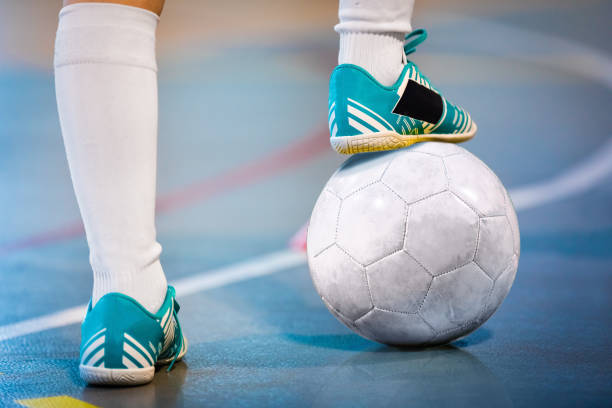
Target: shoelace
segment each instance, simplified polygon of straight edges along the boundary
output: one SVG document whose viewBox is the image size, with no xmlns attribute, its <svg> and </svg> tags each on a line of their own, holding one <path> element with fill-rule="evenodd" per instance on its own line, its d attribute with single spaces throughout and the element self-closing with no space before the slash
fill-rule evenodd
<svg viewBox="0 0 612 408">
<path fill-rule="evenodd" d="M 418 29 L 413 31 L 405 36 L 404 55 L 404 64 L 410 64 L 417 69 L 415 64 L 411 61 L 407 60 L 406 56 L 411 54 L 416 51 L 417 46 L 424 42 L 427 38 L 428 35 L 426 29 Z M 419 71 L 419 74 L 427 83 L 431 85 L 431 80 Z"/>
<path fill-rule="evenodd" d="M 171 371 L 172 368 L 179 356 L 182 350 L 183 344 L 183 336 L 181 326 L 177 315 L 180 308 L 179 304 L 173 299 L 174 304 L 173 317 L 176 324 L 176 329 L 179 331 L 174 333 L 176 337 L 177 332 L 180 337 L 180 343 L 174 355 L 174 357 L 167 369 L 167 372 Z"/>
<path fill-rule="evenodd" d="M 427 31 L 424 29 L 418 29 L 413 31 L 405 36 L 405 42 L 404 49 L 405 55 L 409 55 L 415 51 L 417 46 L 424 42 L 427 37 Z"/>
</svg>

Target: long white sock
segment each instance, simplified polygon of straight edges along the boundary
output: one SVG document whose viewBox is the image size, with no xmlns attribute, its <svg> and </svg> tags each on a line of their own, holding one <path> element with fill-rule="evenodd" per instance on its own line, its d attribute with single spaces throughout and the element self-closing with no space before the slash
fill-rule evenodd
<svg viewBox="0 0 612 408">
<path fill-rule="evenodd" d="M 117 292 L 133 297 L 151 312 L 157 312 L 164 299 L 167 287 L 166 279 L 159 261 L 161 246 L 157 243 L 154 220 L 156 185 L 157 125 L 157 81 L 155 51 L 155 34 L 158 18 L 155 14 L 140 8 L 106 3 L 81 3 L 64 7 L 60 13 L 55 49 L 55 73 L 56 95 L 62 132 L 73 183 L 86 231 L 94 280 L 92 300 L 94 304 L 106 293 Z"/>
<path fill-rule="evenodd" d="M 339 64 L 348 63 L 358 65 L 365 69 L 381 83 L 388 86 L 394 84 L 398 78 L 403 68 L 404 58 L 403 44 L 405 35 L 412 31 L 411 22 L 414 0 L 339 0 L 339 23 L 334 28 L 340 35 Z"/>
<path fill-rule="evenodd" d="M 403 68 L 403 52 L 404 34 L 395 33 L 344 32 L 340 34 L 340 42 L 338 62 L 341 64 L 347 63 L 357 65 L 365 69 L 376 79 L 382 84 L 388 86 L 393 85 L 396 81 L 401 73 Z"/>
</svg>

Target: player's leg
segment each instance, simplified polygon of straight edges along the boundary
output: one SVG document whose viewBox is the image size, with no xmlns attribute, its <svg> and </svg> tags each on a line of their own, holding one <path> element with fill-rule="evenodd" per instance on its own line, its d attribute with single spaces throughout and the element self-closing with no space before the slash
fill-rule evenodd
<svg viewBox="0 0 612 408">
<path fill-rule="evenodd" d="M 404 52 L 403 48 L 405 35 L 412 31 L 411 22 L 414 4 L 414 0 L 339 0 L 339 24 L 334 28 L 340 35 L 339 64 L 355 64 L 365 69 L 383 85 L 390 86 L 394 84 L 401 73 L 404 63 Z"/>
<path fill-rule="evenodd" d="M 330 82 L 329 110 L 328 115 L 332 146 L 339 152 L 347 154 L 362 152 L 394 149 L 407 146 L 419 141 L 434 140 L 452 142 L 465 141 L 474 136 L 477 128 L 467 112 L 446 100 L 441 94 L 407 57 L 428 36 L 424 30 L 412 30 L 411 22 L 414 0 L 339 0 L 339 24 L 334 28 L 340 35 L 339 65 L 332 74 Z"/>
<path fill-rule="evenodd" d="M 106 2 L 86 2 L 70 0 L 60 12 L 55 48 L 55 82 L 59 116 L 72 180 L 86 231 L 94 280 L 91 304 L 82 327 L 81 376 L 91 383 L 134 384 L 150 381 L 154 372 L 154 364 L 184 353 L 183 339 L 176 318 L 176 306 L 173 289 L 168 287 L 159 259 L 161 247 L 157 241 L 154 220 L 156 185 L 157 127 L 157 71 L 155 51 L 155 32 L 163 0 Z"/>
</svg>

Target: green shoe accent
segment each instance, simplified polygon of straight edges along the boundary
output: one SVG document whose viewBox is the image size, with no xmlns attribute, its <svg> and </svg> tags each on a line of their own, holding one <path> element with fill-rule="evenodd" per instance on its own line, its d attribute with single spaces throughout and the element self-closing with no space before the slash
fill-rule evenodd
<svg viewBox="0 0 612 408">
<path fill-rule="evenodd" d="M 156 364 L 170 364 L 168 371 L 176 361 L 184 356 L 188 347 L 184 338 L 177 315 L 179 306 L 175 299 L 174 287 L 168 286 L 166 297 L 158 312 L 153 314 L 146 310 L 134 298 L 118 293 L 110 293 L 102 297 L 93 309 L 90 303 L 81 328 L 80 367 L 81 377 L 90 384 L 132 385 L 144 384 L 152 380 Z"/>
<path fill-rule="evenodd" d="M 328 105 L 328 120 L 330 132 L 330 142 L 336 151 L 345 154 L 397 149 L 423 141 L 461 142 L 471 139 L 477 131 L 477 126 L 466 111 L 446 100 L 414 63 L 406 60 L 403 70 L 395 84 L 389 87 L 381 84 L 361 67 L 350 64 L 343 64 L 336 67 L 330 78 L 330 91 Z M 427 38 L 426 30 L 418 29 L 406 36 L 405 53 L 410 54 Z"/>
</svg>

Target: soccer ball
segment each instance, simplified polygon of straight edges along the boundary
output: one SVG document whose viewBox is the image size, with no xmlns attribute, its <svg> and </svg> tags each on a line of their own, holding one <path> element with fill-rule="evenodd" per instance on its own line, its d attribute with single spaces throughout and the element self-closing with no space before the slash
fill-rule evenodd
<svg viewBox="0 0 612 408">
<path fill-rule="evenodd" d="M 481 161 L 466 150 L 454 144 L 429 142 L 393 152 L 353 155 L 330 178 L 316 202 L 309 225 L 307 241 L 308 261 L 313 282 L 324 303 L 334 316 L 354 331 L 367 338 L 390 345 L 421 346 L 446 343 L 472 332 L 495 312 L 511 288 L 517 269 L 520 252 L 520 239 L 517 218 L 508 194 L 496 175 Z"/>
</svg>

